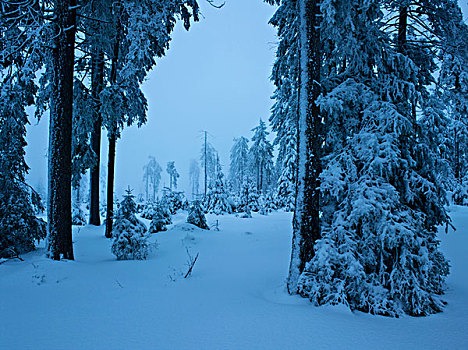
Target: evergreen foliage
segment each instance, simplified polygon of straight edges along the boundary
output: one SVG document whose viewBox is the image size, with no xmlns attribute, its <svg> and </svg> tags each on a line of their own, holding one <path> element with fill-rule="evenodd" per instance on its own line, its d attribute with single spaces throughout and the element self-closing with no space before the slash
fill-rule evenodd
<svg viewBox="0 0 468 350">
<path fill-rule="evenodd" d="M 255 179 L 258 192 L 262 192 L 267 191 L 271 183 L 273 172 L 273 147 L 267 138 L 269 134 L 265 123 L 260 119 L 259 125 L 251 130 L 255 133 L 252 138 L 252 144 L 249 151 L 250 161 L 252 165 L 252 177 Z"/>
<path fill-rule="evenodd" d="M 127 189 L 117 214 L 115 217 L 112 234 L 113 238 L 112 253 L 116 256 L 117 260 L 142 260 L 146 259 L 150 251 L 150 246 L 147 240 L 146 231 L 146 226 L 136 218 L 136 203 L 130 189 Z"/>
<path fill-rule="evenodd" d="M 29 122 L 27 117 L 26 108 L 33 105 L 36 101 L 38 89 L 35 73 L 41 69 L 44 56 L 42 46 L 42 23 L 38 22 L 35 13 L 31 11 L 31 3 L 12 2 L 7 4 L 2 4 L 0 11 L 0 79 L 0 219 L 0 258 L 9 257 L 28 252 L 35 248 L 34 241 L 45 238 L 46 232 L 46 225 L 44 221 L 36 217 L 36 213 L 43 209 L 39 195 L 26 183 L 26 174 L 29 169 L 25 161 L 26 133 L 26 126 Z"/>
<path fill-rule="evenodd" d="M 159 186 L 161 180 L 161 176 L 162 168 L 153 156 L 150 156 L 148 163 L 144 167 L 143 180 L 145 184 L 146 201 L 150 201 L 150 194 L 149 189 L 152 188 L 152 193 L 151 200 L 154 201 L 156 200 L 156 196 Z"/>
<path fill-rule="evenodd" d="M 248 139 L 244 137 L 234 138 L 234 144 L 231 150 L 230 157 L 230 162 L 229 177 L 233 188 L 237 193 L 241 192 L 243 182 L 244 182 L 249 175 L 249 152 Z"/>
<path fill-rule="evenodd" d="M 162 231 L 166 231 L 167 229 L 166 225 L 167 221 L 167 220 L 162 211 L 158 209 L 154 211 L 151 221 L 149 229 L 150 234 L 151 233 L 156 233 Z"/>
<path fill-rule="evenodd" d="M 217 178 L 210 188 L 206 197 L 204 206 L 207 212 L 216 214 L 217 215 L 228 214 L 232 212 L 232 208 L 226 188 L 224 180 L 224 175 L 222 171 L 218 171 Z"/>
<path fill-rule="evenodd" d="M 318 98 L 324 135 L 322 164 L 324 169 L 320 177 L 320 220 L 321 238 L 314 243 L 314 254 L 300 277 L 297 291 L 317 305 L 330 304 L 345 304 L 351 308 L 372 313 L 395 316 L 400 314 L 425 315 L 441 311 L 443 307 L 444 280 L 449 271 L 448 263 L 438 248 L 437 227 L 448 223 L 444 188 L 450 187 L 442 181 L 444 172 L 449 175 L 454 162 L 458 164 L 460 174 L 452 177 L 463 183 L 464 129 L 461 122 L 467 112 L 456 95 L 466 97 L 460 80 L 465 64 L 453 64 L 465 58 L 467 37 L 460 11 L 455 2 L 442 0 L 409 2 L 382 1 L 344 1 L 321 0 L 320 5 L 320 33 L 323 57 L 321 82 L 322 95 Z M 273 76 L 277 89 L 275 93 L 276 102 L 271 119 L 274 130 L 280 130 L 277 142 L 280 146 L 279 163 L 283 157 L 280 145 L 295 142 L 287 136 L 288 121 L 294 121 L 297 98 L 288 99 L 300 90 L 294 87 L 299 58 L 296 54 L 300 18 L 295 0 L 273 1 L 281 6 L 271 21 L 278 29 L 280 40 Z M 440 73 L 437 64 L 438 59 L 442 63 Z M 433 87 L 439 73 L 439 85 Z M 291 123 L 292 130 L 298 129 Z"/>
<path fill-rule="evenodd" d="M 202 229 L 208 230 L 210 229 L 207 223 L 205 214 L 204 210 L 200 201 L 196 200 L 190 204 L 188 217 L 187 218 L 187 223 L 194 225 Z"/>
</svg>

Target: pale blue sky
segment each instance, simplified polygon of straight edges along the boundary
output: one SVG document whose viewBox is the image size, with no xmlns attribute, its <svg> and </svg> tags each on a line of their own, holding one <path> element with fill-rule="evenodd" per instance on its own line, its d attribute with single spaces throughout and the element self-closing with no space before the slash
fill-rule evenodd
<svg viewBox="0 0 468 350">
<path fill-rule="evenodd" d="M 148 123 L 140 129 L 133 127 L 125 130 L 117 148 L 116 192 L 120 194 L 129 185 L 138 192 L 142 192 L 142 168 L 150 155 L 154 155 L 164 169 L 163 182 L 168 183 L 165 171 L 167 161 L 174 160 L 181 176 L 179 185 L 182 190 L 188 189 L 188 170 L 190 159 L 199 158 L 202 141 L 201 130 L 209 130 L 211 143 L 218 149 L 224 169 L 228 171 L 229 153 L 234 137 L 242 136 L 251 137 L 251 130 L 258 122 L 259 118 L 268 119 L 272 102 L 273 87 L 269 79 L 275 53 L 275 30 L 267 23 L 274 12 L 274 7 L 267 5 L 261 0 L 226 0 L 226 5 L 218 10 L 211 7 L 203 0 L 199 0 L 203 15 L 200 22 L 195 24 L 188 33 L 180 25 L 176 28 L 168 55 L 160 60 L 144 85 L 144 91 L 149 102 Z M 48 121 L 45 117 L 39 124 L 28 127 L 27 161 L 31 169 L 29 177 L 31 184 L 35 187 L 41 180 L 45 186 L 47 160 L 45 156 L 47 151 Z M 107 165 L 107 143 L 103 142 L 102 163 Z M 468 13 L 468 0 L 460 1 L 466 15 Z"/>
<path fill-rule="evenodd" d="M 259 118 L 268 119 L 272 102 L 270 98 L 274 88 L 269 80 L 275 53 L 275 30 L 267 24 L 275 9 L 260 0 L 227 0 L 225 6 L 218 10 L 211 7 L 203 0 L 199 0 L 202 13 L 201 21 L 194 24 L 188 33 L 181 26 L 177 26 L 167 56 L 159 60 L 157 66 L 150 74 L 143 89 L 149 102 L 148 123 L 140 129 L 132 127 L 124 131 L 122 139 L 118 142 L 117 151 L 116 192 L 121 193 L 128 185 L 142 192 L 142 168 L 150 155 L 154 155 L 164 169 L 163 182 L 168 182 L 165 170 L 167 161 L 175 160 L 180 176 L 180 189 L 188 189 L 188 170 L 190 159 L 198 159 L 202 143 L 201 130 L 209 130 L 211 143 L 219 150 L 223 167 L 227 170 L 232 139 L 241 135 L 250 137 L 250 131 L 258 122 Z M 28 128 L 29 136 L 29 145 L 27 149 L 27 161 L 31 168 L 29 179 L 33 186 L 46 177 L 47 127 L 48 121 L 45 117 L 39 124 Z M 102 151 L 103 163 L 107 165 L 107 143 L 103 143 Z"/>
</svg>

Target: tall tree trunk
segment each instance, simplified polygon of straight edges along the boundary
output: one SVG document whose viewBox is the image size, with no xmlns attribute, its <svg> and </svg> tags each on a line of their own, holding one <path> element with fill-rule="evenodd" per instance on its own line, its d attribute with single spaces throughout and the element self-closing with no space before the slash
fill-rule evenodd
<svg viewBox="0 0 468 350">
<path fill-rule="evenodd" d="M 399 10 L 398 36 L 397 41 L 397 48 L 398 52 L 403 53 L 406 51 L 407 35 L 407 31 L 408 11 L 408 7 L 406 6 L 402 6 Z"/>
<path fill-rule="evenodd" d="M 458 108 L 456 108 L 456 116 L 455 118 L 457 123 L 456 124 L 454 132 L 455 162 L 454 177 L 460 189 L 462 185 L 462 176 L 460 148 L 459 133 L 460 111 L 459 113 Z M 454 87 L 456 93 L 461 93 L 461 89 L 460 76 L 459 74 L 455 74 L 455 80 Z M 463 196 L 460 192 L 454 199 L 455 204 L 459 205 L 463 205 Z"/>
<path fill-rule="evenodd" d="M 48 179 L 48 229 L 47 244 L 48 256 L 54 260 L 67 259 L 74 260 L 72 237 L 71 194 L 71 155 L 72 133 L 73 96 L 74 51 L 76 27 L 76 0 L 54 0 L 54 7 L 53 38 L 52 61 L 52 92 L 50 108 Z"/>
<path fill-rule="evenodd" d="M 149 202 L 149 175 L 150 174 L 146 173 L 146 186 L 145 184 L 146 192 L 146 202 Z"/>
<path fill-rule="evenodd" d="M 76 192 L 76 202 L 79 203 L 80 203 L 81 200 L 80 195 L 80 187 L 81 187 L 79 183 L 75 190 Z"/>
<path fill-rule="evenodd" d="M 108 158 L 108 172 L 107 195 L 107 202 L 106 223 L 106 227 L 105 236 L 108 238 L 112 238 L 113 219 L 114 213 L 114 192 L 115 160 L 116 138 L 115 132 L 111 132 L 109 137 Z"/>
<path fill-rule="evenodd" d="M 100 156 L 102 119 L 100 111 L 100 94 L 103 88 L 104 66 L 104 56 L 102 50 L 97 50 L 93 52 L 92 63 L 91 86 L 94 105 L 94 111 L 93 115 L 94 123 L 90 141 L 92 149 L 96 156 L 96 162 L 94 166 L 90 171 L 90 213 L 89 224 L 99 226 L 100 224 L 100 192 L 99 188 L 100 182 Z"/>
<path fill-rule="evenodd" d="M 319 27 L 321 14 L 318 0 L 298 0 L 298 9 L 300 26 L 299 30 L 300 40 L 300 81 L 299 104 L 298 139 L 298 169 L 296 203 L 293 222 L 293 237 L 290 269 L 287 283 L 288 291 L 292 294 L 297 293 L 297 283 L 306 263 L 310 261 L 314 254 L 314 245 L 316 240 L 320 238 L 320 221 L 319 217 L 320 207 L 320 183 L 319 178 L 321 171 L 321 124 L 320 111 L 316 102 L 321 92 L 320 80 L 321 66 L 321 43 Z"/>
<path fill-rule="evenodd" d="M 207 131 L 205 131 L 204 134 L 204 199 L 206 198 L 207 192 Z"/>
<path fill-rule="evenodd" d="M 113 206 L 114 198 L 115 159 L 116 145 L 118 127 L 117 122 L 113 121 L 108 127 L 108 138 L 109 142 L 108 151 L 108 171 L 107 194 L 106 228 L 105 235 L 108 239 L 112 237 L 113 220 L 114 210 Z M 115 12 L 114 14 L 116 22 L 116 34 L 114 43 L 110 77 L 110 82 L 113 86 L 117 81 L 117 76 L 118 62 L 120 47 L 121 26 L 120 19 L 120 5 L 119 1 L 115 1 L 113 4 Z"/>
</svg>

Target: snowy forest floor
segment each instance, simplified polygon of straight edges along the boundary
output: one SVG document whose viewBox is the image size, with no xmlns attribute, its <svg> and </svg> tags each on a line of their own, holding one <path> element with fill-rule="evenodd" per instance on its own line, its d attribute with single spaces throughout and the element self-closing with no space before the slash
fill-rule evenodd
<svg viewBox="0 0 468 350">
<path fill-rule="evenodd" d="M 243 219 L 232 216 L 208 216 L 209 224 L 219 220 L 219 231 L 202 231 L 184 223 L 187 214 L 176 215 L 168 231 L 153 235 L 152 241 L 158 240 L 159 248 L 145 261 L 116 261 L 110 250 L 111 241 L 104 238 L 104 227 L 74 227 L 75 261 L 55 262 L 45 258 L 43 248 L 23 256 L 24 261 L 9 261 L 0 265 L 0 349 L 10 350 L 23 349 L 310 349 L 468 349 L 468 208 L 452 207 L 451 212 L 456 231 L 450 230 L 448 235 L 441 229 L 442 249 L 452 264 L 446 296 L 448 303 L 445 312 L 425 318 L 403 317 L 396 319 L 349 312 L 345 307 L 315 307 L 300 297 L 287 295 L 283 286 L 288 269 L 291 240 L 291 213 L 274 213 L 267 216 L 254 215 L 253 219 Z M 191 276 L 185 280 L 187 256 L 186 247 L 192 255 L 200 254 Z"/>
</svg>

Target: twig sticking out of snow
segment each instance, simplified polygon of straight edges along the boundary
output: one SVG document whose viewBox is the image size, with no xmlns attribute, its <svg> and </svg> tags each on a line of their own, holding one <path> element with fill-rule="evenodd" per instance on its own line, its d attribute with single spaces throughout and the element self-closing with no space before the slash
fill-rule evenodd
<svg viewBox="0 0 468 350">
<path fill-rule="evenodd" d="M 189 259 L 187 263 L 187 264 L 189 267 L 188 271 L 187 272 L 184 277 L 185 278 L 189 277 L 191 274 L 194 266 L 198 258 L 199 254 L 198 252 L 194 259 L 186 246 L 186 249 Z"/>
<path fill-rule="evenodd" d="M 118 286 L 123 289 L 124 288 L 122 284 L 116 279 L 117 280 L 115 280 Z"/>
</svg>

